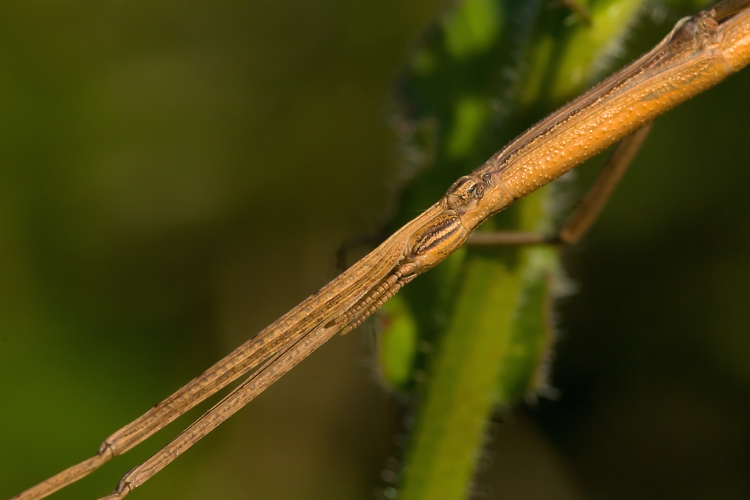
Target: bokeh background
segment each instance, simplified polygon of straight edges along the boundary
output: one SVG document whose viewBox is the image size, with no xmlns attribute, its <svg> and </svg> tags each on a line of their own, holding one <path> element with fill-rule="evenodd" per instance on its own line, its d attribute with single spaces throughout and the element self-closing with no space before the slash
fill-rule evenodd
<svg viewBox="0 0 750 500">
<path fill-rule="evenodd" d="M 11 0 L 0 4 L 0 498 L 5 498 L 94 453 L 103 438 L 135 417 L 337 275 L 334 255 L 342 240 L 378 229 L 389 206 L 400 163 L 396 135 L 391 129 L 393 80 L 419 35 L 444 6 L 444 0 L 392 1 L 333 0 L 261 2 L 26 2 Z M 557 305 L 560 337 L 552 377 L 560 398 L 501 413 L 491 428 L 476 493 L 480 498 L 553 499 L 750 498 L 750 71 L 746 71 L 660 119 L 636 163 L 589 238 L 565 254 L 569 274 L 578 291 Z M 398 398 L 380 388 L 374 368 L 372 326 L 334 340 L 137 492 L 131 498 L 299 500 L 381 498 L 403 435 L 405 413 Z M 109 492 L 123 473 L 158 449 L 207 406 L 202 407 L 54 499 L 94 499 Z M 669 14 L 656 20 L 648 16 L 631 32 L 625 61 L 665 34 L 677 18 Z"/>
</svg>

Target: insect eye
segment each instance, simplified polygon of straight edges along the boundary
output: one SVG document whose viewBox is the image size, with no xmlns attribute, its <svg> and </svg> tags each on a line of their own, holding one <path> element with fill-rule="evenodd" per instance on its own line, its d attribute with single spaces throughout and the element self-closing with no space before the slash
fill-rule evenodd
<svg viewBox="0 0 750 500">
<path fill-rule="evenodd" d="M 488 173 L 484 173 L 482 176 L 482 180 L 486 186 L 491 187 L 493 186 L 493 183 L 492 174 Z"/>
<path fill-rule="evenodd" d="M 484 194 L 485 189 L 483 183 L 477 183 L 472 180 L 467 183 L 468 187 L 465 193 L 465 198 L 467 201 L 471 198 L 478 200 L 482 198 Z"/>
</svg>

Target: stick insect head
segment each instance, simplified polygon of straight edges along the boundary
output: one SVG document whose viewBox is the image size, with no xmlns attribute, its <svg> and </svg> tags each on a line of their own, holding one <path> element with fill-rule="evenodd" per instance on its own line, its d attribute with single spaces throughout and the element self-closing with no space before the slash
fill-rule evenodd
<svg viewBox="0 0 750 500">
<path fill-rule="evenodd" d="M 485 191 L 489 186 L 482 180 L 472 175 L 468 175 L 460 178 L 449 188 L 444 198 L 444 206 L 453 211 L 460 216 L 475 209 L 480 200 L 484 197 Z"/>
</svg>

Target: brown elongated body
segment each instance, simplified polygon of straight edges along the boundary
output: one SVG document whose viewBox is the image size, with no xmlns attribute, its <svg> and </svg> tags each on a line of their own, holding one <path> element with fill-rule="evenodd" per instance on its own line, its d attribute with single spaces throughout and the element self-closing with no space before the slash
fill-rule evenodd
<svg viewBox="0 0 750 500">
<path fill-rule="evenodd" d="M 683 22 L 656 48 L 533 127 L 469 175 L 458 180 L 440 200 L 340 276 L 147 413 L 105 440 L 97 455 L 14 497 L 27 500 L 41 498 L 83 477 L 114 456 L 124 453 L 206 398 L 253 369 L 249 378 L 153 457 L 127 474 L 110 497 L 119 499 L 142 484 L 339 331 L 347 331 L 356 326 L 410 280 L 438 264 L 465 242 L 469 234 L 490 216 L 581 163 L 673 107 L 708 88 L 750 63 L 750 0 L 732 0 Z"/>
<path fill-rule="evenodd" d="M 486 194 L 472 201 L 477 205 L 460 217 L 469 232 L 488 217 L 508 206 L 513 200 L 521 198 L 560 176 L 675 106 L 711 87 L 748 64 L 750 57 L 750 13 L 746 10 L 720 26 L 708 11 L 678 25 L 669 36 L 650 52 L 619 72 L 606 79 L 526 132 L 465 178 L 486 186 Z M 453 189 L 465 185 L 466 180 L 455 183 Z M 445 200 L 450 200 L 450 190 Z"/>
</svg>

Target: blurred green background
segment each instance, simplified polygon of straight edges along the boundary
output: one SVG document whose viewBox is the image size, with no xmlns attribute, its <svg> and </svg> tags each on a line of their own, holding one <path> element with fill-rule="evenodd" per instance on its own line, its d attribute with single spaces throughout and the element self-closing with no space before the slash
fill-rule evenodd
<svg viewBox="0 0 750 500">
<path fill-rule="evenodd" d="M 445 4 L 439 0 L 365 2 L 358 0 L 184 3 L 127 2 L 4 2 L 0 7 L 0 498 L 7 498 L 95 452 L 103 438 L 150 407 L 335 276 L 335 252 L 342 240 L 375 230 L 383 223 L 401 163 L 393 130 L 392 83 L 415 41 Z M 569 274 L 579 290 L 557 306 L 560 335 L 552 381 L 561 392 L 559 399 L 501 413 L 492 430 L 476 492 L 485 498 L 742 499 L 750 497 L 750 146 L 750 71 L 746 71 L 660 119 L 639 158 L 589 238 L 565 254 Z M 131 498 L 353 499 L 382 497 L 403 435 L 403 411 L 397 398 L 382 391 L 374 371 L 372 327 L 367 326 L 332 342 L 142 488 Z M 93 499 L 110 492 L 122 474 L 158 449 L 205 406 L 54 498 Z M 622 61 L 650 47 L 678 18 L 671 10 L 651 9 L 631 34 Z"/>
</svg>

